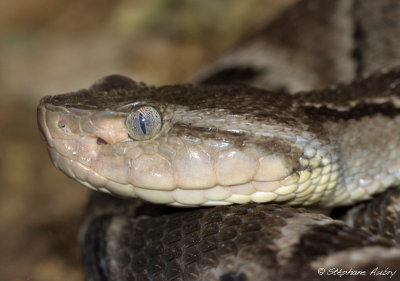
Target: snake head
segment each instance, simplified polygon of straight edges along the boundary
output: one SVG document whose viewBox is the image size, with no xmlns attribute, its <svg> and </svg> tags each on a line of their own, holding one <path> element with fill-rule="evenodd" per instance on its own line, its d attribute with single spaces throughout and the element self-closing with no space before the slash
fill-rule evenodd
<svg viewBox="0 0 400 281">
<path fill-rule="evenodd" d="M 41 133 L 47 142 L 50 156 L 55 166 L 69 176 L 91 188 L 123 197 L 138 197 L 151 202 L 180 206 L 220 205 L 237 203 L 283 201 L 293 204 L 314 203 L 320 200 L 336 182 L 322 177 L 324 167 L 331 167 L 328 153 L 321 148 L 321 141 L 316 141 L 306 124 L 299 122 L 288 109 L 292 102 L 290 97 L 278 98 L 277 94 L 243 86 L 197 86 L 187 85 L 156 87 L 136 82 L 123 76 L 113 75 L 99 80 L 90 88 L 67 94 L 44 97 L 38 107 L 38 121 Z M 310 194 L 319 185 L 312 185 L 312 178 L 323 181 L 325 188 L 315 195 Z M 282 114 L 286 114 L 286 118 L 282 119 Z"/>
</svg>

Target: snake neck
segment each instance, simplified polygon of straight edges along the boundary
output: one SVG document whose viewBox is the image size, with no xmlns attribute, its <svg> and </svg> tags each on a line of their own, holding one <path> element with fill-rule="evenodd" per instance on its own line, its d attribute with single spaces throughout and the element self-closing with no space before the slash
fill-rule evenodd
<svg viewBox="0 0 400 281">
<path fill-rule="evenodd" d="M 321 135 L 328 136 L 329 145 L 333 147 L 338 160 L 338 164 L 341 168 L 338 185 L 330 200 L 337 200 L 345 204 L 350 204 L 355 201 L 369 199 L 373 194 L 384 191 L 389 187 L 400 184 L 400 167 L 398 146 L 400 142 L 400 97 L 398 88 L 398 74 L 396 70 L 382 75 L 378 74 L 373 75 L 367 79 L 360 79 L 348 86 L 338 86 L 329 90 L 299 93 L 298 98 L 298 105 L 310 118 L 322 121 Z"/>
</svg>

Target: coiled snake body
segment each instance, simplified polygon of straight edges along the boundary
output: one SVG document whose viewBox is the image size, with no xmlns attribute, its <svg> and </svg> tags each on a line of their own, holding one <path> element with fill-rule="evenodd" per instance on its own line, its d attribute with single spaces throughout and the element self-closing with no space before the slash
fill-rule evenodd
<svg viewBox="0 0 400 281">
<path fill-rule="evenodd" d="M 46 140 L 53 163 L 66 174 L 93 189 L 128 198 L 137 197 L 153 203 L 184 207 L 213 206 L 219 207 L 182 210 L 132 199 L 126 201 L 99 194 L 93 195 L 81 233 L 82 251 L 89 280 L 307 280 L 337 278 L 339 273 L 328 274 L 330 268 L 353 269 L 368 272 L 369 280 L 383 276 L 370 273 L 376 268 L 394 272 L 400 262 L 400 251 L 393 246 L 400 238 L 398 231 L 400 206 L 399 189 L 386 189 L 400 185 L 400 70 L 383 71 L 326 90 L 304 91 L 293 95 L 283 92 L 231 84 L 237 82 L 272 88 L 284 88 L 290 91 L 319 87 L 329 82 L 353 79 L 357 74 L 368 73 L 381 66 L 364 61 L 377 51 L 368 44 L 368 36 L 348 31 L 351 24 L 347 17 L 353 9 L 363 16 L 372 4 L 354 1 L 302 1 L 264 30 L 224 56 L 196 79 L 206 84 L 224 83 L 224 85 L 185 85 L 153 87 L 116 75 L 101 79 L 88 89 L 72 93 L 43 98 L 38 108 L 38 119 L 41 131 Z M 379 192 L 381 196 L 351 210 L 345 217 L 355 228 L 322 215 L 290 207 L 286 205 L 327 207 L 349 205 L 369 199 Z M 312 22 L 316 25 L 316 36 L 320 27 L 334 35 L 316 47 L 311 46 L 307 28 Z M 288 19 L 305 19 L 293 39 L 286 39 L 280 35 L 293 28 Z M 396 50 L 380 61 L 386 66 L 396 65 L 399 60 Z M 400 32 L 385 21 L 379 22 L 380 11 L 374 7 L 375 20 L 393 33 Z M 323 63 L 331 62 L 329 71 L 314 73 Z M 290 46 L 296 46 L 296 55 L 288 62 Z M 386 237 L 377 237 L 361 229 L 361 226 Z M 361 31 L 364 23 L 359 17 L 356 27 Z M 321 17 L 318 12 L 330 12 L 330 17 Z M 324 49 L 324 42 L 332 42 L 330 49 Z M 349 33 L 356 42 L 351 46 Z M 351 52 L 356 55 L 345 60 Z"/>
</svg>

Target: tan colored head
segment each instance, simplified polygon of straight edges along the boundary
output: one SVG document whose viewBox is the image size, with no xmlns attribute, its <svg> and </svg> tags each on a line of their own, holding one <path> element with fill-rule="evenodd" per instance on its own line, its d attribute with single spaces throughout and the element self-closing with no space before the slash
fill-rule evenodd
<svg viewBox="0 0 400 281">
<path fill-rule="evenodd" d="M 311 184 L 312 169 L 317 168 L 314 177 L 321 179 L 324 167 L 330 166 L 331 160 L 326 150 L 300 120 L 288 115 L 286 119 L 281 116 L 290 113 L 291 98 L 277 98 L 276 94 L 242 86 L 220 87 L 213 86 L 197 87 L 187 85 L 156 88 L 119 76 L 110 76 L 100 80 L 87 90 L 56 96 L 43 98 L 38 108 L 38 120 L 41 131 L 47 141 L 50 155 L 55 166 L 71 177 L 93 189 L 111 193 L 123 197 L 139 197 L 152 202 L 181 206 L 215 205 L 250 202 L 289 201 L 295 204 L 318 201 L 332 190 L 325 187 L 336 185 L 336 181 L 324 180 L 325 189 L 316 196 L 309 195 L 316 187 Z"/>
</svg>

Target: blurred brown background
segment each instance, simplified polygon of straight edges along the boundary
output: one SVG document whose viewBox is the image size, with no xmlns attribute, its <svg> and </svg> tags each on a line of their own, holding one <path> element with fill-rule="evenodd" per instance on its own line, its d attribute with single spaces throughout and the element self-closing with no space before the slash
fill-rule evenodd
<svg viewBox="0 0 400 281">
<path fill-rule="evenodd" d="M 63 0 L 1 0 L 0 8 L 0 187 L 0 281 L 26 280 L 35 281 L 83 280 L 76 239 L 78 227 L 88 193 L 86 189 L 58 172 L 49 161 L 44 143 L 40 141 L 36 124 L 36 107 L 41 96 L 66 92 L 87 87 L 97 79 L 110 73 L 118 73 L 155 85 L 183 82 L 189 80 L 194 73 L 245 34 L 271 19 L 294 0 L 151 0 L 122 1 L 94 0 L 71 1 Z"/>
</svg>

